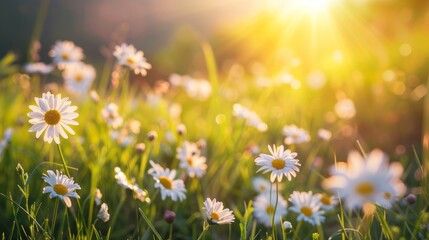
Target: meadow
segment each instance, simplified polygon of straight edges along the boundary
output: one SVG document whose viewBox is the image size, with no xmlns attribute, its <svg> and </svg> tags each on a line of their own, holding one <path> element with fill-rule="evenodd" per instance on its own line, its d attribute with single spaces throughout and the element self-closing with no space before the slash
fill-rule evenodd
<svg viewBox="0 0 429 240">
<path fill-rule="evenodd" d="M 340 11 L 327 20 L 324 11 L 318 12 L 320 29 L 313 26 L 315 9 L 305 14 L 313 14 L 313 20 L 298 22 L 303 15 L 274 15 L 271 9 L 250 20 L 225 28 L 209 41 L 185 32 L 159 53 L 147 56 L 138 44 L 120 40 L 111 42 L 99 57 L 87 57 L 85 49 L 72 39 L 60 39 L 49 46 L 35 38 L 29 40 L 28 57 L 10 52 L 0 58 L 0 232 L 3 239 L 309 239 L 429 239 L 428 151 L 429 145 L 427 78 L 429 50 L 426 45 L 428 14 L 400 14 L 387 33 L 380 30 L 376 39 L 359 19 Z M 385 12 L 384 18 L 375 18 L 387 6 L 369 5 L 356 8 L 357 14 L 379 27 L 393 19 Z M 330 22 L 343 17 L 352 29 L 328 27 Z M 248 36 L 249 41 L 223 44 L 235 36 Z M 403 5 L 387 5 L 392 13 L 402 13 Z M 401 22 L 406 20 L 410 27 L 405 31 Z M 407 41 L 398 32 L 406 31 Z"/>
</svg>

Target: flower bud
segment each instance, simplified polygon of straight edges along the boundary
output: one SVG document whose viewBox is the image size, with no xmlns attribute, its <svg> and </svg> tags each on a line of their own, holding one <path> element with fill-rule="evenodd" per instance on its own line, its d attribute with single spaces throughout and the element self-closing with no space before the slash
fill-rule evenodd
<svg viewBox="0 0 429 240">
<path fill-rule="evenodd" d="M 176 216 L 175 212 L 170 210 L 166 210 L 164 213 L 164 220 L 168 223 L 170 224 L 174 222 L 176 217 Z"/>
</svg>

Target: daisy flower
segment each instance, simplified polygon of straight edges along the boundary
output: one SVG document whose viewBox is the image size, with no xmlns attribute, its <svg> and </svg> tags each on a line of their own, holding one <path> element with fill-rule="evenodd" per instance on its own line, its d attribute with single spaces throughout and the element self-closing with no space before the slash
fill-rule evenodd
<svg viewBox="0 0 429 240">
<path fill-rule="evenodd" d="M 8 128 L 4 131 L 3 136 L 3 137 L 0 141 L 0 157 L 2 156 L 4 151 L 8 145 L 11 140 L 13 133 L 14 130 L 12 128 Z"/>
<path fill-rule="evenodd" d="M 235 218 L 232 211 L 229 209 L 224 207 L 222 202 L 218 202 L 216 199 L 210 200 L 212 199 L 208 198 L 204 201 L 204 207 L 201 209 L 205 210 L 207 219 L 208 219 L 209 224 L 216 225 L 226 224 L 230 224 L 235 221 L 234 220 Z"/>
<path fill-rule="evenodd" d="M 262 167 L 256 171 L 258 172 L 263 171 L 263 175 L 264 174 L 271 171 L 270 181 L 273 182 L 277 179 L 279 183 L 282 179 L 283 175 L 290 181 L 292 177 L 296 177 L 296 172 L 300 172 L 298 166 L 301 166 L 298 159 L 294 159 L 298 154 L 289 150 L 285 150 L 282 144 L 278 149 L 274 144 L 273 147 L 268 146 L 271 155 L 265 154 L 260 154 L 255 160 L 256 165 Z"/>
<path fill-rule="evenodd" d="M 133 70 L 135 74 L 141 74 L 142 76 L 146 76 L 147 72 L 151 67 L 151 66 L 148 62 L 147 64 L 146 58 L 143 57 L 144 53 L 141 51 L 137 51 L 137 49 L 132 45 L 130 45 L 123 43 L 119 46 L 115 46 L 115 49 L 113 54 L 117 59 L 120 65 L 126 66 Z"/>
<path fill-rule="evenodd" d="M 73 178 L 70 178 L 56 170 L 56 174 L 51 170 L 46 171 L 49 174 L 43 174 L 43 180 L 51 186 L 43 187 L 43 193 L 50 193 L 49 198 L 57 197 L 61 199 L 65 203 L 68 208 L 72 206 L 70 198 L 80 198 L 78 194 L 74 191 L 81 189 L 79 185 L 74 182 Z"/>
<path fill-rule="evenodd" d="M 65 84 L 65 88 L 72 93 L 81 94 L 87 93 L 93 82 L 95 78 L 96 73 L 94 67 L 90 65 L 79 62 L 80 63 L 68 64 L 65 68 L 63 73 L 63 77 Z"/>
<path fill-rule="evenodd" d="M 295 125 L 288 125 L 284 126 L 282 131 L 286 138 L 284 139 L 285 144 L 289 145 L 294 144 L 298 144 L 305 143 L 310 141 L 310 136 L 307 131 L 301 128 L 299 128 Z"/>
<path fill-rule="evenodd" d="M 50 51 L 49 56 L 53 58 L 53 62 L 57 64 L 60 64 L 60 67 L 64 64 L 72 63 L 81 61 L 84 57 L 82 49 L 74 44 L 73 42 L 69 41 L 57 41 Z"/>
<path fill-rule="evenodd" d="M 290 210 L 299 214 L 297 220 L 298 221 L 304 220 L 312 225 L 320 225 L 325 219 L 323 210 L 321 210 L 322 205 L 318 196 L 313 195 L 312 191 L 306 192 L 300 192 L 294 191 L 290 196 L 289 201 L 294 205 L 290 207 Z"/>
<path fill-rule="evenodd" d="M 358 152 L 354 151 L 350 152 L 346 163 L 342 162 L 337 163 L 337 166 L 331 168 L 331 177 L 322 182 L 322 186 L 326 189 L 334 191 L 337 195 L 345 200 L 345 206 L 350 209 L 359 208 L 368 203 L 374 203 L 386 208 L 390 208 L 395 201 L 406 192 L 406 187 L 400 178 L 404 169 L 400 163 L 393 163 L 389 165 L 386 155 L 381 151 L 376 149 L 367 155 L 366 159 L 361 156 Z"/>
<path fill-rule="evenodd" d="M 276 190 L 276 185 L 274 185 L 269 181 L 262 177 L 255 177 L 254 179 L 253 177 L 252 183 L 254 190 L 258 192 L 259 193 L 269 193 L 271 188 L 274 193 Z M 281 190 L 281 186 L 279 184 L 279 190 Z"/>
<path fill-rule="evenodd" d="M 329 141 L 331 139 L 332 135 L 333 134 L 329 131 L 325 129 L 319 129 L 318 132 L 318 137 L 322 139 L 322 140 Z"/>
<path fill-rule="evenodd" d="M 188 77 L 184 79 L 183 87 L 188 96 L 194 99 L 196 99 L 202 101 L 206 100 L 210 97 L 212 92 L 212 88 L 211 83 L 204 79 L 196 79 Z"/>
<path fill-rule="evenodd" d="M 26 114 L 31 118 L 28 122 L 34 125 L 29 130 L 29 132 L 36 132 L 36 138 L 39 138 L 41 134 L 45 131 L 44 137 L 44 141 L 50 143 L 54 140 L 58 145 L 60 142 L 60 136 L 66 139 L 68 138 L 65 130 L 74 136 L 75 132 L 68 125 L 79 125 L 74 119 L 80 115 L 74 111 L 78 108 L 75 106 L 71 106 L 71 102 L 66 98 L 61 98 L 61 94 L 54 95 L 49 92 L 46 93 L 43 93 L 42 98 L 35 98 L 37 106 L 31 104 L 29 107 L 33 112 Z"/>
<path fill-rule="evenodd" d="M 271 223 L 272 217 L 274 213 L 276 198 L 275 200 L 275 196 L 271 196 L 271 202 L 270 199 L 270 192 L 264 193 L 258 195 L 255 200 L 254 205 L 254 215 L 258 222 L 263 224 L 267 227 L 271 227 Z M 278 225 L 280 222 L 280 218 L 284 218 L 287 213 L 287 201 L 283 197 L 279 195 L 277 207 L 275 211 L 274 225 Z"/>
<path fill-rule="evenodd" d="M 120 130 L 116 130 L 110 131 L 110 138 L 113 140 L 117 141 L 118 144 L 123 147 L 126 147 L 134 143 L 135 141 L 135 137 L 130 132 L 127 128 L 123 128 Z"/>
<path fill-rule="evenodd" d="M 145 189 L 141 189 L 135 182 L 135 179 L 133 178 L 130 179 L 126 177 L 126 176 L 121 170 L 119 167 L 115 167 L 115 180 L 116 178 L 118 184 L 125 189 L 130 189 L 133 193 L 134 198 L 135 198 L 143 202 L 149 203 L 150 202 L 150 198 L 148 197 L 148 193 Z"/>
<path fill-rule="evenodd" d="M 321 193 L 323 194 L 316 194 L 317 198 L 318 197 L 321 204 L 321 208 L 326 211 L 330 211 L 330 210 L 334 209 L 334 208 L 337 204 L 338 203 L 338 199 L 336 197 L 327 195 L 326 193 Z"/>
<path fill-rule="evenodd" d="M 111 127 L 115 129 L 121 126 L 123 122 L 123 118 L 119 115 L 118 111 L 118 107 L 117 105 L 113 103 L 109 103 L 109 104 L 105 106 L 103 110 L 101 112 L 102 116 Z"/>
<path fill-rule="evenodd" d="M 28 63 L 25 65 L 24 65 L 23 69 L 26 73 L 33 74 L 37 73 L 42 74 L 48 74 L 52 71 L 54 67 L 51 65 L 46 64 L 41 62 L 35 62 L 33 63 Z"/>
<path fill-rule="evenodd" d="M 97 206 L 101 205 L 101 202 L 102 194 L 100 190 L 101 189 L 96 188 L 95 192 L 94 196 L 95 194 L 95 199 L 94 199 L 96 203 Z"/>
<path fill-rule="evenodd" d="M 259 131 L 261 132 L 265 132 L 268 128 L 267 124 L 261 120 L 258 114 L 243 106 L 239 104 L 234 104 L 233 107 L 233 116 L 237 118 L 244 119 L 246 120 L 246 125 L 251 126 L 255 128 Z"/>
<path fill-rule="evenodd" d="M 177 153 L 176 156 L 179 160 L 180 162 L 180 167 L 186 170 L 188 175 L 191 177 L 195 177 L 200 178 L 205 174 L 207 167 L 206 163 L 206 159 L 205 157 L 200 155 L 201 154 L 197 144 L 188 142 L 189 141 L 185 141 L 182 146 L 177 149 Z"/>
<path fill-rule="evenodd" d="M 106 203 L 102 203 L 99 213 L 97 215 L 98 218 L 104 222 L 105 222 L 109 221 L 110 217 L 110 214 L 108 212 L 108 205 Z"/>
<path fill-rule="evenodd" d="M 186 197 L 186 191 L 185 186 L 183 180 L 179 179 L 174 179 L 176 175 L 176 170 L 171 170 L 167 168 L 165 169 L 160 166 L 161 165 L 154 163 L 151 159 L 150 163 L 152 168 L 148 170 L 148 173 L 154 177 L 155 183 L 155 188 L 159 188 L 161 191 L 161 197 L 163 201 L 168 195 L 174 201 L 183 201 Z"/>
</svg>

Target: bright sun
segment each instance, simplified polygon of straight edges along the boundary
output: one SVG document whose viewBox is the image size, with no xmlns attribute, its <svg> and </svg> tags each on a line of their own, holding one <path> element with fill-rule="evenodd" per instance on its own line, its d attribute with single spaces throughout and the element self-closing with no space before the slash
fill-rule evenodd
<svg viewBox="0 0 429 240">
<path fill-rule="evenodd" d="M 295 0 L 294 3 L 298 9 L 304 11 L 314 14 L 321 12 L 326 11 L 329 6 L 330 2 L 330 0 Z"/>
<path fill-rule="evenodd" d="M 335 0 L 273 0 L 271 1 L 275 4 L 273 6 L 282 8 L 289 12 L 298 13 L 302 14 L 317 15 L 320 13 L 327 12 L 329 7 L 330 7 Z"/>
</svg>

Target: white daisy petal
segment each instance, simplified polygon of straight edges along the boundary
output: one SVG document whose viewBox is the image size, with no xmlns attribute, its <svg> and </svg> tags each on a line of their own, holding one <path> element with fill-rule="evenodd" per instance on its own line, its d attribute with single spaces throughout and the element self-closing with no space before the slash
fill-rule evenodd
<svg viewBox="0 0 429 240">
<path fill-rule="evenodd" d="M 44 131 L 44 141 L 50 143 L 54 140 L 58 145 L 60 142 L 60 136 L 67 139 L 67 135 L 63 129 L 64 128 L 73 135 L 74 131 L 67 125 L 78 125 L 78 122 L 71 120 L 79 116 L 74 111 L 78 108 L 74 106 L 70 106 L 70 102 L 65 98 L 61 98 L 61 94 L 54 95 L 49 92 L 43 93 L 42 98 L 35 98 L 36 102 L 38 106 L 32 105 L 29 106 L 33 112 L 26 114 L 31 118 L 29 122 L 34 125 L 28 131 L 32 132 L 36 131 L 36 138 L 39 138 Z"/>
</svg>

